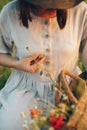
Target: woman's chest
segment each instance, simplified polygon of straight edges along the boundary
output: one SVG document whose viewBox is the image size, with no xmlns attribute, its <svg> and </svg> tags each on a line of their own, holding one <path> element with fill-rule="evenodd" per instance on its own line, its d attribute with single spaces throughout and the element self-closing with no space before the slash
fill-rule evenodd
<svg viewBox="0 0 87 130">
<path fill-rule="evenodd" d="M 29 53 L 35 53 L 39 52 L 43 53 L 52 57 L 53 55 L 53 57 L 58 55 L 69 56 L 73 54 L 75 50 L 77 45 L 76 44 L 76 40 L 73 35 L 71 29 L 68 25 L 68 22 L 63 30 L 60 29 L 56 20 L 57 19 L 45 19 L 43 20 L 35 20 L 31 23 L 29 23 L 29 28 L 27 29 L 24 27 L 20 27 L 16 29 L 15 30 L 14 40 L 17 48 L 17 52 L 18 56 L 22 58 L 22 57 L 26 57 L 32 54 Z M 26 48 L 28 47 L 30 51 L 29 52 Z"/>
</svg>

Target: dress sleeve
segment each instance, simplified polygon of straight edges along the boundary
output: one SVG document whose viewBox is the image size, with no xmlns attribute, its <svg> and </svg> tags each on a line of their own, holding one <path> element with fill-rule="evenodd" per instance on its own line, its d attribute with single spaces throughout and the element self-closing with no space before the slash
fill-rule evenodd
<svg viewBox="0 0 87 130">
<path fill-rule="evenodd" d="M 0 53 L 9 53 L 10 55 L 12 48 L 11 37 L 11 33 L 10 28 L 8 16 L 7 7 L 4 7 L 1 12 L 0 15 Z"/>
<path fill-rule="evenodd" d="M 87 69 L 87 9 L 86 11 L 86 15 L 85 18 L 86 16 L 84 24 L 82 37 L 80 49 L 82 60 L 83 63 L 85 68 Z"/>
</svg>

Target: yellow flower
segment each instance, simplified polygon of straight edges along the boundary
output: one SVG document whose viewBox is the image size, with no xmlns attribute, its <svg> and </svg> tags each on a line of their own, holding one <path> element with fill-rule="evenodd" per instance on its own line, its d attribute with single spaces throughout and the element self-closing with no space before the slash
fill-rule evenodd
<svg viewBox="0 0 87 130">
<path fill-rule="evenodd" d="M 32 130 L 40 130 L 40 129 L 35 121 L 34 120 L 30 122 L 30 126 Z"/>
<path fill-rule="evenodd" d="M 29 128 L 27 124 L 23 124 L 23 126 L 24 130 L 29 130 Z"/>
<path fill-rule="evenodd" d="M 23 118 L 29 115 L 28 114 L 27 112 L 21 112 L 20 115 L 21 118 Z"/>
<path fill-rule="evenodd" d="M 55 130 L 53 129 L 55 128 L 51 127 L 47 130 Z"/>
</svg>

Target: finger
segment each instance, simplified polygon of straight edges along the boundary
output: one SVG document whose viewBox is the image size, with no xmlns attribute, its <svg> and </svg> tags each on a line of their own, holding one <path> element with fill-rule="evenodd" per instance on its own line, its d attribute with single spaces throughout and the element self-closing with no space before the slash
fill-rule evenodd
<svg viewBox="0 0 87 130">
<path fill-rule="evenodd" d="M 41 60 L 31 65 L 30 66 L 30 71 L 33 72 L 34 72 L 39 69 L 40 65 L 43 63 L 46 58 L 45 54 L 42 59 L 41 57 Z"/>
<path fill-rule="evenodd" d="M 37 57 L 35 59 L 31 60 L 30 65 L 36 64 L 40 61 L 43 61 L 45 59 L 45 55 L 40 54 L 39 56 L 37 53 Z"/>
<path fill-rule="evenodd" d="M 34 72 L 38 70 L 39 66 L 40 65 L 35 64 L 29 67 L 29 72 L 33 73 Z"/>
<path fill-rule="evenodd" d="M 25 62 L 30 65 L 34 64 L 35 63 L 35 59 L 41 54 L 38 53 L 36 53 L 32 55 L 25 59 Z"/>
<path fill-rule="evenodd" d="M 37 62 L 37 64 L 38 66 L 44 62 L 46 58 L 46 57 L 45 55 L 42 59 Z"/>
<path fill-rule="evenodd" d="M 46 55 L 41 54 L 35 59 L 36 61 L 37 62 L 38 62 L 47 56 L 44 56 Z"/>
<path fill-rule="evenodd" d="M 29 61 L 30 61 L 37 58 L 40 54 L 38 53 L 34 53 L 36 54 L 30 55 L 30 56 L 25 59 Z"/>
<path fill-rule="evenodd" d="M 44 61 L 46 58 L 45 54 L 43 57 L 44 58 L 40 58 L 42 59 L 37 62 L 31 65 L 30 66 L 29 72 L 33 73 L 34 72 L 38 70 L 40 66 Z"/>
<path fill-rule="evenodd" d="M 40 54 L 41 53 L 36 53 L 32 55 L 30 55 L 29 59 L 31 60 L 29 61 L 35 60 Z"/>
</svg>

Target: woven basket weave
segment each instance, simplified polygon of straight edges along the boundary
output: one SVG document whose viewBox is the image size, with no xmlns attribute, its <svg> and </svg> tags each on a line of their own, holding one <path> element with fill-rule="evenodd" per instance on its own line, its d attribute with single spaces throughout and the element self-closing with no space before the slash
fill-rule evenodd
<svg viewBox="0 0 87 130">
<path fill-rule="evenodd" d="M 87 78 L 86 76 L 84 81 L 81 77 L 80 79 L 80 76 L 83 77 L 81 76 L 85 77 L 82 75 L 78 76 L 67 70 L 63 70 L 63 72 L 62 70 L 58 78 L 58 83 L 60 83 L 60 89 L 62 85 L 63 85 L 69 98 L 76 106 L 74 111 L 69 120 L 66 124 L 61 130 L 87 130 L 87 91 L 86 82 Z M 66 76 L 71 76 L 69 77 L 73 78 L 73 81 L 79 81 L 83 82 L 83 88 L 84 88 L 81 96 L 78 100 L 77 97 L 75 97 L 72 90 L 73 90 L 67 80 Z M 75 86 L 76 87 L 74 83 L 74 90 L 75 88 L 76 90 Z M 87 72 L 86 75 L 87 77 Z M 59 98 L 59 95 L 58 96 Z"/>
</svg>

